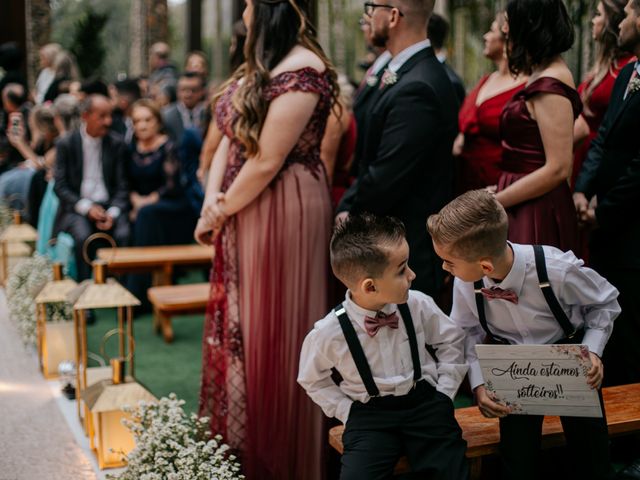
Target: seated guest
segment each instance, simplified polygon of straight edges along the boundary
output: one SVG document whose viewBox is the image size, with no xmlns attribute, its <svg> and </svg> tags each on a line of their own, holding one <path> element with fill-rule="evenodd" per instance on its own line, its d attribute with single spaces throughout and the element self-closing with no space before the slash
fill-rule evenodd
<svg viewBox="0 0 640 480">
<path fill-rule="evenodd" d="M 40 48 L 39 53 L 39 63 L 41 69 L 36 80 L 35 87 L 35 102 L 39 104 L 43 103 L 45 95 L 55 77 L 54 63 L 56 55 L 61 51 L 61 46 L 56 43 L 49 43 Z"/>
<path fill-rule="evenodd" d="M 182 139 L 183 131 L 188 128 L 198 128 L 202 133 L 205 104 L 204 100 L 205 90 L 205 83 L 204 79 L 200 74 L 192 72 L 185 72 L 180 76 L 177 86 L 177 101 L 164 109 L 162 113 L 163 120 L 167 133 L 175 144 L 179 144 Z"/>
<path fill-rule="evenodd" d="M 55 153 L 54 142 L 59 137 L 59 132 L 55 125 L 53 108 L 45 105 L 38 105 L 31 110 L 28 120 L 29 128 L 31 135 L 31 141 L 27 137 L 21 113 L 12 113 L 9 121 L 16 120 L 15 127 L 10 128 L 8 134 L 9 141 L 25 160 L 19 168 L 15 168 L 0 177 L 0 195 L 6 195 L 5 186 L 10 183 L 15 193 L 18 193 L 26 209 L 26 218 L 31 225 L 36 227 L 38 223 L 39 208 L 47 185 L 47 176 L 51 169 L 55 160 Z"/>
<path fill-rule="evenodd" d="M 131 143 L 133 136 L 133 126 L 131 118 L 131 110 L 134 103 L 141 98 L 141 91 L 138 82 L 134 79 L 125 79 L 116 82 L 114 85 L 113 100 L 114 101 L 113 120 L 111 129 L 121 135 L 127 144 Z"/>
<path fill-rule="evenodd" d="M 438 214 L 428 217 L 428 227 L 436 252 L 443 262 L 441 267 L 455 276 L 451 319 L 466 332 L 464 352 L 469 365 L 469 383 L 475 394 L 480 413 L 487 418 L 499 417 L 500 433 L 500 453 L 504 480 L 536 480 L 542 478 L 537 471 L 544 415 L 513 415 L 512 408 L 494 398 L 485 382 L 475 348 L 478 344 L 536 345 L 577 343 L 586 344 L 591 365 L 582 381 L 598 392 L 603 410 L 600 388 L 604 373 L 601 357 L 620 311 L 618 292 L 608 281 L 589 268 L 571 252 L 563 252 L 551 246 L 514 244 L 507 241 L 508 219 L 504 209 L 487 190 L 472 190 L 448 203 Z M 560 417 L 567 443 L 566 457 L 574 479 L 607 480 L 613 472 L 609 456 L 607 421 L 603 416 L 598 418 L 565 416 Z M 549 289 L 543 294 L 544 281 Z"/>
<path fill-rule="evenodd" d="M 132 152 L 128 170 L 131 186 L 130 198 L 132 209 L 129 216 L 132 223 L 132 245 L 137 246 L 183 244 L 192 243 L 194 231 L 199 213 L 199 209 L 193 208 L 185 194 L 189 183 L 179 160 L 176 149 L 167 135 L 162 132 L 162 120 L 161 113 L 152 101 L 143 98 L 132 105 L 132 117 L 134 132 L 134 139 L 131 145 Z M 128 287 L 145 305 L 147 296 L 146 291 L 151 285 L 150 275 L 131 275 L 127 282 Z"/>
<path fill-rule="evenodd" d="M 423 478 L 462 480 L 468 478 L 469 472 L 465 456 L 466 445 L 455 417 L 452 400 L 468 369 L 464 361 L 464 333 L 436 305 L 431 297 L 409 288 L 416 275 L 408 265 L 409 249 L 403 224 L 394 218 L 354 214 L 336 227 L 330 245 L 331 265 L 334 273 L 348 289 L 344 301 L 316 324 L 304 341 L 300 358 L 298 382 L 329 417 L 335 417 L 345 424 L 341 480 L 390 478 L 399 457 L 407 455 L 412 472 Z M 337 385 L 331 377 L 335 369 L 343 380 Z M 436 358 L 427 349 L 428 344 L 437 352 Z"/>
<path fill-rule="evenodd" d="M 62 50 L 56 55 L 53 67 L 54 71 L 54 78 L 44 96 L 43 101 L 54 101 L 57 96 L 63 93 L 71 93 L 71 83 L 77 82 L 80 76 L 74 56 L 65 50 Z"/>
<path fill-rule="evenodd" d="M 9 83 L 0 91 L 1 95 L 0 124 L 0 175 L 12 169 L 25 160 L 18 150 L 10 144 L 8 136 L 12 128 L 17 128 L 16 122 L 19 120 L 24 128 L 30 109 L 30 105 L 27 99 L 27 91 L 21 84 L 15 83 Z M 27 127 L 26 134 L 27 138 L 31 137 Z M 12 119 L 10 122 L 10 115 Z M 11 121 L 14 122 L 12 126 Z"/>
<path fill-rule="evenodd" d="M 126 170 L 129 160 L 129 152 L 123 141 L 115 134 L 109 131 L 111 124 L 111 105 L 109 99 L 101 95 L 94 94 L 87 97 L 81 105 L 82 126 L 61 139 L 56 145 L 55 192 L 60 201 L 55 230 L 68 232 L 75 240 L 75 252 L 79 281 L 90 278 L 91 274 L 90 266 L 85 263 L 83 257 L 83 243 L 93 232 L 104 232 L 110 234 L 120 246 L 127 244 L 129 229 L 127 213 L 129 205 L 129 191 Z"/>
<path fill-rule="evenodd" d="M 207 59 L 205 54 L 201 51 L 197 51 L 188 52 L 184 68 L 184 72 L 192 72 L 197 73 L 201 75 L 203 79 L 207 79 L 209 75 L 209 67 Z"/>
</svg>

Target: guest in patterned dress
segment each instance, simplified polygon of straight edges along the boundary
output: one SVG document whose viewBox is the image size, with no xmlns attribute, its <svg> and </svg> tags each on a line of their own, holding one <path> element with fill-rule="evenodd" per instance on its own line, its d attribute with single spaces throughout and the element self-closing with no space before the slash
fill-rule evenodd
<svg viewBox="0 0 640 480">
<path fill-rule="evenodd" d="M 510 0 L 507 6 L 507 23 L 504 30 L 508 37 L 507 54 L 511 73 L 529 75 L 529 79 L 524 89 L 514 95 L 504 108 L 500 124 L 503 152 L 500 167 L 502 171 L 498 181 L 496 199 L 506 208 L 509 218 L 509 240 L 516 243 L 551 245 L 564 251 L 575 250 L 577 243 L 577 221 L 568 182 L 573 162 L 573 125 L 582 108 L 581 100 L 575 88 L 571 73 L 560 55 L 573 45 L 574 35 L 573 26 L 562 0 Z"/>
<path fill-rule="evenodd" d="M 505 12 L 499 12 L 492 23 L 489 31 L 483 36 L 485 44 L 483 55 L 494 63 L 496 71 L 482 77 L 476 86 L 465 99 L 462 104 L 458 118 L 460 131 L 454 143 L 453 153 L 457 158 L 457 169 L 456 190 L 460 193 L 496 184 L 501 173 L 498 167 L 502 156 L 502 150 L 499 127 L 501 113 L 505 105 L 513 95 L 523 88 L 526 77 L 521 75 L 514 77 L 509 70 L 505 50 L 505 36 L 501 29 L 506 20 Z"/>
<path fill-rule="evenodd" d="M 230 445 L 239 450 L 245 474 L 250 479 L 321 479 L 323 474 L 322 447 L 327 441 L 322 432 L 322 411 L 310 401 L 296 383 L 299 354 L 305 335 L 328 307 L 328 246 L 332 213 L 329 189 L 319 151 L 327 119 L 338 94 L 337 74 L 311 35 L 307 18 L 295 0 L 247 0 L 243 17 L 248 30 L 245 52 L 246 59 L 214 99 L 216 127 L 223 135 L 210 168 L 204 207 L 194 235 L 200 243 L 214 246 L 215 253 L 211 278 L 211 296 L 205 318 L 200 413 L 211 418 L 211 431 L 221 434 Z"/>
</svg>

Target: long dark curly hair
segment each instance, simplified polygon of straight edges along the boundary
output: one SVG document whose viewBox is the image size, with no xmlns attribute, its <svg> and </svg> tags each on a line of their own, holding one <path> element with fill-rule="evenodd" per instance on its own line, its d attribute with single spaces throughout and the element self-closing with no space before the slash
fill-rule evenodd
<svg viewBox="0 0 640 480">
<path fill-rule="evenodd" d="M 283 60 L 290 51 L 298 44 L 310 50 L 320 57 L 325 64 L 329 80 L 332 105 L 336 103 L 339 93 L 336 71 L 313 35 L 312 28 L 303 10 L 296 0 L 253 0 L 253 14 L 244 49 L 245 61 L 221 87 L 213 100 L 214 105 L 226 89 L 237 80 L 243 79 L 232 98 L 232 103 L 239 116 L 234 126 L 234 134 L 245 148 L 247 158 L 259 152 L 259 137 L 268 109 L 268 104 L 262 92 L 270 80 L 270 71 Z"/>
</svg>

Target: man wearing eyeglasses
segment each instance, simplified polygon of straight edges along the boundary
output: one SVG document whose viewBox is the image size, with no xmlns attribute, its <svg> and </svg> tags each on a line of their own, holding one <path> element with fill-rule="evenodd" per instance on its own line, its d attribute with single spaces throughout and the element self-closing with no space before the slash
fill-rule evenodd
<svg viewBox="0 0 640 480">
<path fill-rule="evenodd" d="M 379 0 L 364 3 L 364 14 L 370 23 L 373 44 L 387 49 L 393 56 L 380 76 L 379 86 L 369 102 L 365 126 L 357 131 L 362 137 L 362 148 L 355 159 L 359 166 L 357 180 L 346 193 L 338 208 L 337 222 L 352 213 L 367 211 L 374 214 L 395 216 L 405 223 L 410 250 L 409 263 L 417 276 L 412 285 L 437 300 L 442 286 L 443 275 L 425 227 L 426 217 L 439 211 L 452 197 L 453 165 L 451 149 L 457 130 L 458 101 L 453 87 L 443 67 L 436 57 L 427 37 L 427 24 L 436 0 Z"/>
</svg>

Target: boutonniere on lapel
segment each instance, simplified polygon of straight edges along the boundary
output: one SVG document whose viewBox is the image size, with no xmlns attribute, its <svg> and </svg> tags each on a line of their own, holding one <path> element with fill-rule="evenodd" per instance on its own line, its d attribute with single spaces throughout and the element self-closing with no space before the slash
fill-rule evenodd
<svg viewBox="0 0 640 480">
<path fill-rule="evenodd" d="M 373 74 L 372 74 L 367 77 L 366 82 L 369 87 L 375 87 L 378 83 L 379 80 L 377 75 Z"/>
<path fill-rule="evenodd" d="M 640 76 L 636 75 L 629 83 L 628 86 L 627 95 L 630 95 L 636 92 L 640 91 Z"/>
<path fill-rule="evenodd" d="M 382 76 L 380 84 L 380 88 L 383 88 L 394 84 L 398 81 L 398 77 L 397 73 L 387 68 L 384 72 Z"/>
</svg>

